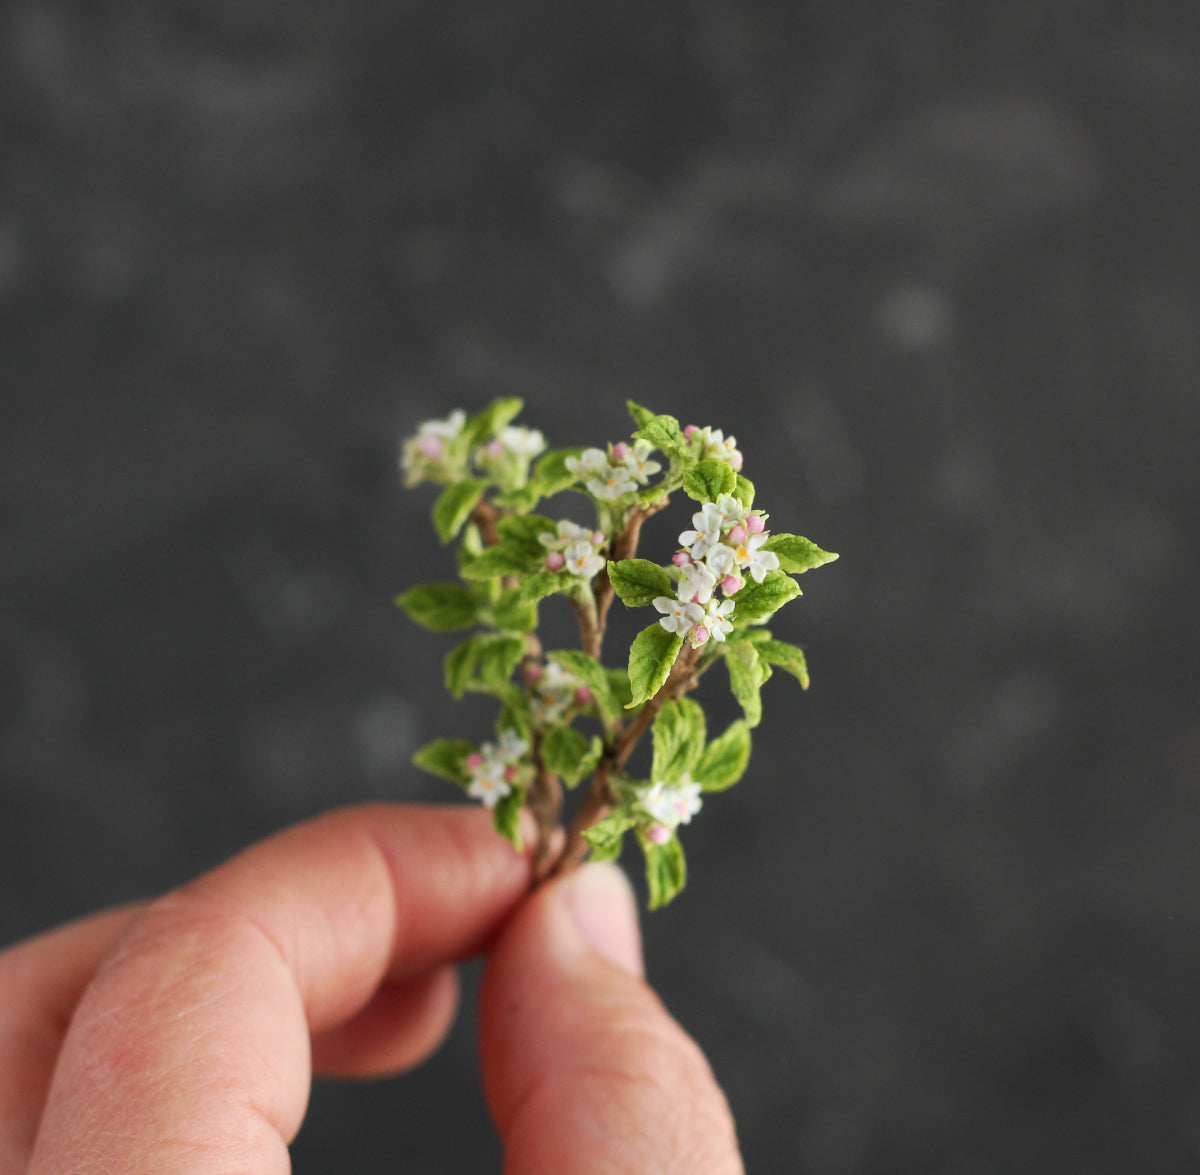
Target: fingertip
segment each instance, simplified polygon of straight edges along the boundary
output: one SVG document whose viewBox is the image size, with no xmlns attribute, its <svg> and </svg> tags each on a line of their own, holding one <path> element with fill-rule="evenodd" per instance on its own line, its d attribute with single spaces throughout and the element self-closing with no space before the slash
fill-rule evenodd
<svg viewBox="0 0 1200 1175">
<path fill-rule="evenodd" d="M 614 862 L 602 862 L 581 866 L 559 882 L 559 896 L 574 927 L 583 940 L 600 956 L 633 977 L 644 977 L 644 961 L 635 895 L 626 875 Z"/>
</svg>

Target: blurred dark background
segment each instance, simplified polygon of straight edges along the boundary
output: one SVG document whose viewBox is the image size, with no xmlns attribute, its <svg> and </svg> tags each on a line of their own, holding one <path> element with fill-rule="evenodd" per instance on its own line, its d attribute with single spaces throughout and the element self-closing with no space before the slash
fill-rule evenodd
<svg viewBox="0 0 1200 1175">
<path fill-rule="evenodd" d="M 1200 736 L 1197 508 L 1200 501 L 1200 8 L 1188 3 L 710 0 L 577 6 L 362 0 L 18 0 L 0 5 L 0 697 L 0 938 L 6 942 L 102 904 L 161 891 L 283 824 L 347 801 L 453 797 L 407 764 L 414 746 L 435 735 L 482 735 L 489 714 L 428 690 L 450 641 L 419 632 L 391 607 L 394 592 L 451 570 L 426 521 L 431 493 L 397 488 L 396 443 L 422 419 L 514 394 L 554 445 L 627 437 L 626 398 L 735 434 L 773 522 L 841 553 L 775 627 L 808 650 L 813 689 L 772 681 L 751 775 L 687 829 L 694 880 L 677 904 L 645 921 L 650 972 L 669 1005 L 706 1048 L 735 1108 L 751 1171 L 838 1175 L 1177 1172 L 1200 1170 Z M 295 1149 L 296 1172 L 497 1171 L 499 1159 L 477 1086 L 469 1002 L 459 1029 L 426 1071 L 376 1087 L 321 1085 Z"/>
</svg>

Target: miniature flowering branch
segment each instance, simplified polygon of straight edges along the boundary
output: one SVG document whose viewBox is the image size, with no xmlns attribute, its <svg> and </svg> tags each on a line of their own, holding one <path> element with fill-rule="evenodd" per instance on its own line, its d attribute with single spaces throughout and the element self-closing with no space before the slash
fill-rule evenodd
<svg viewBox="0 0 1200 1175">
<path fill-rule="evenodd" d="M 799 647 L 773 638 L 763 625 L 800 591 L 795 576 L 837 558 L 799 535 L 769 532 L 733 438 L 628 404 L 637 427 L 630 438 L 599 448 L 549 450 L 540 432 L 511 424 L 523 405 L 512 398 L 498 400 L 474 417 L 457 410 L 444 420 L 426 422 L 401 447 L 405 485 L 430 481 L 443 487 L 432 509 L 433 525 L 443 543 L 458 541 L 458 582 L 417 585 L 396 598 L 413 619 L 434 631 L 475 630 L 444 659 L 445 686 L 457 698 L 469 691 L 491 694 L 499 704 L 495 741 L 438 738 L 416 753 L 415 763 L 456 783 L 491 809 L 496 829 L 519 845 L 519 812 L 529 806 L 537 825 L 536 873 L 543 878 L 590 859 L 615 859 L 632 831 L 644 855 L 651 908 L 669 902 L 684 885 L 687 867 L 677 831 L 700 810 L 703 794 L 727 789 L 744 774 L 761 711 L 760 688 L 778 667 L 809 686 L 805 658 Z M 680 489 L 699 505 L 665 565 L 637 556 L 643 527 Z M 688 695 L 715 662 L 722 661 L 743 715 L 710 740 L 702 707 Z M 628 607 L 653 609 L 653 620 L 634 638 L 622 670 L 601 661 L 609 611 L 615 596 Z M 544 650 L 536 634 L 540 603 L 554 594 L 566 597 L 579 621 L 580 649 Z M 590 525 L 534 513 L 536 506 L 566 490 L 585 496 L 595 513 Z M 653 757 L 648 780 L 632 778 L 626 766 L 634 747 L 649 730 Z M 563 792 L 591 780 L 562 838 Z"/>
</svg>

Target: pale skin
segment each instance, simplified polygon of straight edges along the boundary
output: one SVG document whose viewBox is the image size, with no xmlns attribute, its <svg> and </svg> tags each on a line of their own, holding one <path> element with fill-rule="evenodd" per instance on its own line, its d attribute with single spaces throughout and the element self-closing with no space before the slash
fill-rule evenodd
<svg viewBox="0 0 1200 1175">
<path fill-rule="evenodd" d="M 286 830 L 156 901 L 101 913 L 0 952 L 0 1175 L 282 1175 L 290 1169 L 287 1147 L 304 1117 L 312 1073 L 365 1077 L 401 1072 L 421 1063 L 445 1037 L 457 1005 L 456 961 L 486 951 L 480 1010 L 480 1054 L 485 1092 L 505 1148 L 505 1175 L 743 1175 L 728 1107 L 699 1048 L 670 1016 L 644 979 L 636 911 L 626 882 L 612 865 L 586 866 L 530 890 L 531 862 L 495 834 L 485 811 L 458 807 L 377 805 L 343 810 Z M 403 1131 L 396 1138 L 396 1169 L 404 1170 Z"/>
</svg>

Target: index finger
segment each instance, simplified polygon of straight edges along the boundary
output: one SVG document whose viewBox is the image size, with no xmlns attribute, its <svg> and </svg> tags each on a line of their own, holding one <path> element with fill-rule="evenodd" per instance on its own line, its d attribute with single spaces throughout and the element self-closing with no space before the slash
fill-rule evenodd
<svg viewBox="0 0 1200 1175">
<path fill-rule="evenodd" d="M 479 950 L 529 886 L 529 863 L 496 835 L 485 811 L 460 808 L 376 806 L 347 810 L 289 829 L 147 908 L 97 974 L 78 1006 L 61 1051 L 30 1167 L 31 1173 L 73 1170 L 171 1171 L 197 1175 L 234 1170 L 287 1171 L 287 1145 L 299 1127 L 307 1101 L 310 1073 L 309 1036 L 353 1017 L 385 979 L 403 981 Z"/>
</svg>

